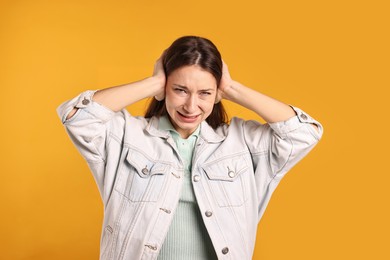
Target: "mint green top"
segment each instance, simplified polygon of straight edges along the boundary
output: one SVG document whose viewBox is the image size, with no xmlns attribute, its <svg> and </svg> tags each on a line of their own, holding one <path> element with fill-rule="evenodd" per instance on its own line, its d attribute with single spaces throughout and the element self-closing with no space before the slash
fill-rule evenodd
<svg viewBox="0 0 390 260">
<path fill-rule="evenodd" d="M 161 117 L 159 123 L 159 129 L 164 130 L 169 130 L 172 137 L 175 142 L 177 150 L 184 163 L 185 170 L 182 190 L 178 205 L 176 209 L 174 217 L 158 257 L 159 260 L 199 260 L 218 259 L 209 236 L 203 222 L 201 214 L 197 204 L 191 180 L 191 176 L 192 158 L 195 144 L 200 132 L 199 126 L 194 133 L 186 139 L 181 138 L 180 134 L 176 131 L 167 117 Z"/>
</svg>

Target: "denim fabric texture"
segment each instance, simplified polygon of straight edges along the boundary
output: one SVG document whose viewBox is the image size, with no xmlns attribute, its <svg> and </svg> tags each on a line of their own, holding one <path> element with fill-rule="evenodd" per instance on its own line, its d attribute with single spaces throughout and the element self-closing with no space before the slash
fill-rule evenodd
<svg viewBox="0 0 390 260">
<path fill-rule="evenodd" d="M 179 201 L 185 172 L 185 165 L 180 157 L 173 139 L 167 130 L 159 130 L 159 118 L 132 117 L 126 110 L 114 112 L 91 100 L 95 91 L 86 91 L 61 105 L 57 111 L 71 139 L 90 167 L 100 192 L 104 206 L 104 220 L 101 241 L 100 259 L 105 260 L 110 259 L 121 260 L 156 259 L 163 244 Z M 322 125 L 298 108 L 293 107 L 297 115 L 283 122 L 263 124 L 256 121 L 233 118 L 229 124 L 214 130 L 204 121 L 200 126 L 200 133 L 193 152 L 191 175 L 193 190 L 207 231 L 210 237 L 218 259 L 252 259 L 255 243 L 257 226 L 275 189 L 285 174 L 311 150 L 319 140 L 323 132 Z M 67 121 L 67 116 L 74 107 L 78 108 L 76 114 Z M 318 125 L 318 133 L 311 124 Z"/>
</svg>

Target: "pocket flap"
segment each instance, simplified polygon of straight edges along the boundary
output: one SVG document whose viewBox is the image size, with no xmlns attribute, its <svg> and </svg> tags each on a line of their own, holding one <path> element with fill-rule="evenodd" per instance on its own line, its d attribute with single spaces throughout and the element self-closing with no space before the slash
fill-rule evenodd
<svg viewBox="0 0 390 260">
<path fill-rule="evenodd" d="M 249 167 L 247 160 L 244 155 L 238 155 L 240 156 L 229 157 L 221 159 L 214 160 L 202 166 L 203 169 L 206 173 L 209 179 L 212 180 L 233 181 L 238 178 L 238 176 L 244 172 Z"/>
<path fill-rule="evenodd" d="M 137 151 L 131 150 L 130 150 L 126 158 L 127 162 L 136 169 L 136 170 L 140 177 L 146 178 L 153 175 L 160 174 L 165 174 L 168 168 L 168 165 L 163 163 L 158 162 L 147 157 L 143 154 Z"/>
</svg>

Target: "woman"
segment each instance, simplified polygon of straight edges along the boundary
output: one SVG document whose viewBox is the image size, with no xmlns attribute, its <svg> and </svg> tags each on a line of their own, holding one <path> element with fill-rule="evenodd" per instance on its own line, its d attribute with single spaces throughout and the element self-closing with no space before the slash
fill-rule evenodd
<svg viewBox="0 0 390 260">
<path fill-rule="evenodd" d="M 58 112 L 71 138 L 88 163 L 98 185 L 105 209 L 101 246 L 101 259 L 251 259 L 255 244 L 257 225 L 263 214 L 272 193 L 285 173 L 311 150 L 321 137 L 322 125 L 297 108 L 285 104 L 253 90 L 231 79 L 228 69 L 215 45 L 203 37 L 187 36 L 178 39 L 167 49 L 156 63 L 153 76 L 140 81 L 97 91 L 87 91 L 59 106 Z M 228 123 L 221 99 L 229 100 L 253 111 L 265 120 L 267 124 L 234 118 Z M 147 97 L 154 97 L 144 117 L 132 117 L 124 108 Z"/>
</svg>

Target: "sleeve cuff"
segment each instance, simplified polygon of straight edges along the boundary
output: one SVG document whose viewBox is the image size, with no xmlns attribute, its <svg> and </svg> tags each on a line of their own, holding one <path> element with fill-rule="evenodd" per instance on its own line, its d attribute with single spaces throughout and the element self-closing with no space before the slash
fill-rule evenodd
<svg viewBox="0 0 390 260">
<path fill-rule="evenodd" d="M 301 127 L 303 123 L 304 124 L 316 124 L 320 131 L 321 134 L 322 132 L 322 127 L 320 123 L 311 117 L 306 113 L 297 107 L 291 106 L 291 107 L 295 112 L 296 114 L 297 115 L 284 121 L 272 123 L 269 123 L 269 126 L 276 132 L 280 135 L 282 136 Z"/>
<path fill-rule="evenodd" d="M 81 109 L 87 112 L 93 116 L 93 117 L 98 118 L 104 122 L 108 121 L 116 113 L 91 99 L 97 90 L 89 90 L 82 93 L 76 97 L 70 100 L 63 103 L 57 108 L 57 112 L 63 123 L 69 122 L 77 119 Z M 78 108 L 79 110 L 70 119 L 66 120 L 66 118 L 73 108 Z"/>
</svg>

